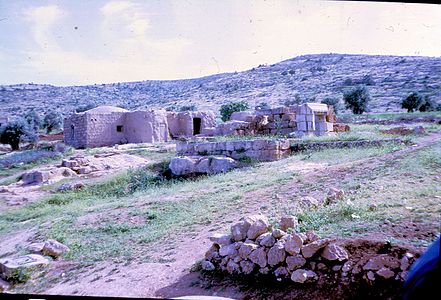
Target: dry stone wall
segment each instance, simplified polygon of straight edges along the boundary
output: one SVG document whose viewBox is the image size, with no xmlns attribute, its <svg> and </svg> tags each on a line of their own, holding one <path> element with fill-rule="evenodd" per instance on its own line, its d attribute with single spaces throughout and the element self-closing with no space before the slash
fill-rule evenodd
<svg viewBox="0 0 441 300">
<path fill-rule="evenodd" d="M 197 143 L 181 141 L 177 141 L 176 150 L 178 156 L 190 156 L 223 155 L 235 159 L 250 158 L 265 161 L 271 161 L 278 160 L 287 156 L 291 153 L 290 147 L 290 143 L 288 139 L 268 140 L 259 139 L 261 140 L 243 140 L 219 142 L 199 142 Z"/>
<path fill-rule="evenodd" d="M 230 234 L 214 234 L 209 239 L 214 243 L 205 254 L 205 258 L 202 262 L 202 268 L 206 271 L 223 271 L 230 274 L 255 275 L 270 275 L 282 280 L 290 280 L 296 283 L 301 284 L 334 278 L 348 283 L 360 280 L 369 282 L 380 281 L 404 281 L 410 266 L 419 254 L 404 248 L 389 249 L 374 242 L 354 240 L 350 241 L 344 241 L 332 238 L 321 238 L 311 230 L 304 233 L 288 233 L 280 229 L 273 229 L 265 216 L 257 215 L 244 217 L 230 227 Z M 296 223 L 295 217 L 291 216 L 280 222 L 285 230 L 295 229 Z M 287 222 L 289 218 L 292 222 Z"/>
</svg>

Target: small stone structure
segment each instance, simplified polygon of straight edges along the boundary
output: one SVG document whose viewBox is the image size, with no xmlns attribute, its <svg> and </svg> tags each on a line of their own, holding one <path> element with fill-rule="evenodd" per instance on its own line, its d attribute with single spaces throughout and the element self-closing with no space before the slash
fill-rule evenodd
<svg viewBox="0 0 441 300">
<path fill-rule="evenodd" d="M 169 131 L 172 138 L 186 137 L 190 137 L 196 135 L 201 134 L 203 129 L 216 126 L 216 119 L 214 113 L 210 112 L 194 111 L 186 111 L 184 112 L 167 112 L 167 119 Z"/>
<path fill-rule="evenodd" d="M 216 123 L 213 113 L 203 112 L 181 112 L 177 113 L 173 112 L 168 113 L 164 110 L 147 110 L 129 111 L 121 108 L 109 106 L 101 106 L 81 113 L 75 113 L 66 118 L 64 122 L 64 142 L 76 148 L 83 148 L 107 146 L 126 143 L 147 143 L 166 142 L 170 140 L 170 137 L 176 137 L 183 136 L 188 137 L 198 134 L 207 126 L 212 126 Z"/>
<path fill-rule="evenodd" d="M 229 171 L 237 167 L 237 162 L 231 158 L 223 156 L 209 156 L 211 157 L 203 156 L 189 156 L 179 157 L 173 157 L 169 165 L 170 169 L 174 175 L 179 176 L 186 175 L 209 174 L 213 174 L 224 173 Z"/>
<path fill-rule="evenodd" d="M 207 136 L 226 135 L 254 135 L 258 134 L 273 135 L 294 135 L 301 136 L 310 134 L 319 135 L 331 134 L 334 130 L 334 124 L 337 120 L 332 106 L 318 103 L 305 103 L 305 104 L 286 107 L 279 107 L 270 109 L 251 111 L 234 112 L 231 116 L 229 121 L 212 128 L 207 128 L 201 132 Z"/>
<path fill-rule="evenodd" d="M 298 284 L 303 284 L 333 278 L 346 282 L 361 280 L 369 282 L 389 280 L 402 282 L 406 277 L 407 271 L 416 258 L 417 253 L 403 247 L 396 247 L 390 251 L 380 250 L 385 245 L 374 241 L 362 240 L 340 240 L 332 238 L 321 238 L 311 230 L 304 233 L 288 233 L 281 229 L 273 229 L 266 216 L 260 215 L 245 216 L 230 227 L 230 234 L 213 234 L 209 239 L 214 243 L 205 254 L 205 258 L 202 262 L 202 269 L 209 271 L 221 270 L 231 274 L 255 275 L 262 274 L 276 277 L 281 280 L 288 279 Z M 281 219 L 280 228 L 287 230 L 294 230 L 297 224 L 297 218 L 289 216 Z"/>
<path fill-rule="evenodd" d="M 250 158 L 262 161 L 274 161 L 286 157 L 291 153 L 290 146 L 290 141 L 286 139 L 268 140 L 270 139 L 257 139 L 255 140 L 236 140 L 221 142 L 199 142 L 195 143 L 193 142 L 177 141 L 176 150 L 178 156 L 196 156 L 201 155 L 205 156 L 210 155 L 223 155 L 235 159 Z"/>
</svg>

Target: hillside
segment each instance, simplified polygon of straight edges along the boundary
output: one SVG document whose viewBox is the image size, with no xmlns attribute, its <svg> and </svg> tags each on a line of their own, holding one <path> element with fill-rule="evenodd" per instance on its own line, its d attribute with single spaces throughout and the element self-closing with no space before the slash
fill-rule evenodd
<svg viewBox="0 0 441 300">
<path fill-rule="evenodd" d="M 428 95 L 440 102 L 441 97 L 441 58 L 331 54 L 300 56 L 271 65 L 261 65 L 248 71 L 218 74 L 194 79 L 160 81 L 152 80 L 137 82 L 60 87 L 50 85 L 28 84 L 6 85 L 0 86 L 0 113 L 12 116 L 32 108 L 42 112 L 52 107 L 65 114 L 70 112 L 79 106 L 90 103 L 118 105 L 129 109 L 178 106 L 195 104 L 199 109 L 217 109 L 223 103 L 230 100 L 247 100 L 251 107 L 263 102 L 273 105 L 283 104 L 286 100 L 309 101 L 318 101 L 328 96 L 341 98 L 344 90 L 360 83 L 367 84 L 373 99 L 370 108 L 372 112 L 400 111 L 400 100 L 411 91 L 418 91 Z"/>
</svg>

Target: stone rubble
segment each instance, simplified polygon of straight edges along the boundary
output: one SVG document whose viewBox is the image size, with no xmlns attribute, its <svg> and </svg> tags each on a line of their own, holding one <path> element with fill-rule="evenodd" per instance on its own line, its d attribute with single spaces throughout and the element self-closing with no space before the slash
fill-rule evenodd
<svg viewBox="0 0 441 300">
<path fill-rule="evenodd" d="M 230 274 L 241 274 L 245 275 L 258 274 L 273 276 L 279 280 L 288 279 L 299 284 L 304 284 L 317 281 L 323 276 L 327 277 L 331 273 L 349 280 L 362 279 L 369 281 L 380 280 L 397 280 L 404 281 L 409 268 L 415 260 L 414 254 L 403 251 L 399 258 L 391 254 L 376 254 L 364 260 L 359 257 L 352 257 L 344 245 L 351 245 L 329 238 L 321 238 L 311 230 L 304 233 L 293 233 L 289 234 L 280 229 L 273 229 L 267 218 L 261 215 L 251 215 L 242 218 L 230 227 L 230 234 L 214 234 L 209 238 L 213 243 L 205 255 L 205 259 L 202 263 L 202 269 L 206 271 L 220 270 Z M 298 224 L 291 218 L 284 216 L 279 223 L 281 228 L 283 223 L 285 229 L 294 227 Z"/>
</svg>

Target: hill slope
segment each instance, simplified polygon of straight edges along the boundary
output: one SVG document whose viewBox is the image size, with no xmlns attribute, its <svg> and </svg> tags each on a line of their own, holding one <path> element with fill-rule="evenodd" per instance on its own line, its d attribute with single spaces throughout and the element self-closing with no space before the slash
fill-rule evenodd
<svg viewBox="0 0 441 300">
<path fill-rule="evenodd" d="M 261 65 L 248 71 L 220 74 L 194 79 L 162 81 L 151 80 L 147 81 L 81 86 L 58 87 L 49 85 L 25 84 L 0 86 L 0 113 L 12 116 L 34 107 L 39 111 L 45 111 L 49 108 L 53 108 L 65 114 L 70 112 L 79 106 L 89 103 L 119 105 L 129 109 L 176 106 L 194 104 L 200 109 L 210 109 L 217 110 L 220 105 L 229 100 L 247 100 L 251 107 L 263 102 L 273 105 L 280 105 L 287 100 L 310 101 L 318 101 L 328 96 L 341 98 L 344 90 L 360 83 L 367 84 L 373 99 L 370 107 L 372 112 L 399 111 L 402 98 L 412 91 L 418 91 L 429 95 L 438 102 L 441 98 L 441 58 L 331 54 L 300 56 L 271 65 Z"/>
</svg>

